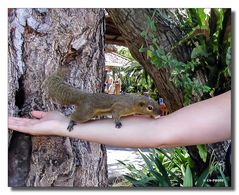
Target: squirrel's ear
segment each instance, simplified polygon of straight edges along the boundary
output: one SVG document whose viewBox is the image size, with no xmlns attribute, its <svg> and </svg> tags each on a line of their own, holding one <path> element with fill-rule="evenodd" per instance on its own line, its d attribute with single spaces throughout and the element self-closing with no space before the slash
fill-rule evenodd
<svg viewBox="0 0 239 195">
<path fill-rule="evenodd" d="M 142 107 L 146 104 L 142 101 L 137 104 L 141 107 Z"/>
</svg>

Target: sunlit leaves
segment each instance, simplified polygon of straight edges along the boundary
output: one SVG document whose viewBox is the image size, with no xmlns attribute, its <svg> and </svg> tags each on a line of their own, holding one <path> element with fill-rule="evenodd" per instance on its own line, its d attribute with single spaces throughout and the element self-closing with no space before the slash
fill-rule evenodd
<svg viewBox="0 0 239 195">
<path fill-rule="evenodd" d="M 145 44 L 140 48 L 140 52 L 145 52 L 147 57 L 157 69 L 165 68 L 170 71 L 171 76 L 170 80 L 183 91 L 184 105 L 190 104 L 195 94 L 201 96 L 206 93 L 212 95 L 216 92 L 220 84 L 226 87 L 230 86 L 231 68 L 231 42 L 230 23 L 228 18 L 230 15 L 228 9 L 213 9 L 194 8 L 190 9 L 187 9 L 188 19 L 183 27 L 183 29 L 186 33 L 183 38 L 174 44 L 167 54 L 160 48 L 161 44 L 157 38 L 158 36 L 157 31 L 155 28 L 155 24 L 154 17 L 146 16 L 146 20 L 147 28 L 142 33 L 142 35 L 145 40 Z M 192 47 L 191 55 L 191 59 L 185 62 L 178 61 L 173 55 L 171 55 L 174 49 L 186 43 Z M 197 70 L 202 70 L 203 73 L 208 73 L 205 76 L 206 79 L 199 80 Z M 220 82 L 227 80 L 226 86 L 225 84 Z"/>
<path fill-rule="evenodd" d="M 190 156 L 187 152 L 185 148 L 161 149 L 155 148 L 157 149 L 151 149 L 149 153 L 147 154 L 139 150 L 141 156 L 145 163 L 144 167 L 137 168 L 132 164 L 127 164 L 124 162 L 118 161 L 129 170 L 128 174 L 124 175 L 126 179 L 136 187 L 200 187 L 207 187 L 228 186 L 229 178 L 225 176 L 221 165 L 215 162 L 213 154 L 210 158 L 208 166 L 198 175 L 195 174 L 195 166 Z M 215 183 L 211 183 L 212 179 L 221 182 Z"/>
</svg>

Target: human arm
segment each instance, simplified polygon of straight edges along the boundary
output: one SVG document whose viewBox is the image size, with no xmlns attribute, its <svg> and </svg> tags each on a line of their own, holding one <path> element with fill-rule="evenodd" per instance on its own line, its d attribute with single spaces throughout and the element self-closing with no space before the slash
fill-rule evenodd
<svg viewBox="0 0 239 195">
<path fill-rule="evenodd" d="M 141 116 L 128 117 L 122 119 L 123 125 L 121 129 L 115 129 L 112 120 L 106 119 L 79 124 L 74 127 L 74 131 L 68 132 L 66 129 L 70 120 L 58 112 L 48 113 L 32 111 L 32 115 L 38 119 L 28 119 L 9 117 L 9 128 L 14 130 L 36 135 L 56 135 L 82 139 L 110 145 L 125 147 L 170 147 L 191 145 L 212 143 L 229 139 L 231 135 L 231 91 L 207 100 L 199 102 L 183 108 L 171 114 L 155 120 Z"/>
</svg>

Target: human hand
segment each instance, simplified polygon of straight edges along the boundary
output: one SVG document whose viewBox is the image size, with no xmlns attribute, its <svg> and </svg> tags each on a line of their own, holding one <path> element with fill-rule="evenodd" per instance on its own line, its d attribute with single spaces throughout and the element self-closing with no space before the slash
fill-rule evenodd
<svg viewBox="0 0 239 195">
<path fill-rule="evenodd" d="M 59 135 L 59 131 L 63 130 L 65 131 L 69 122 L 69 119 L 59 112 L 48 112 L 36 111 L 32 111 L 31 113 L 33 117 L 33 119 L 14 117 L 9 117 L 8 120 L 8 128 L 21 132 L 30 134 L 35 135 Z M 56 134 L 56 130 L 58 131 Z"/>
</svg>

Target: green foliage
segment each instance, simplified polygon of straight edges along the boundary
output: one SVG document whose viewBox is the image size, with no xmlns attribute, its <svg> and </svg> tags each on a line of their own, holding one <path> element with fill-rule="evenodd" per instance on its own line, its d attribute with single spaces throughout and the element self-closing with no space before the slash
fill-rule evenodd
<svg viewBox="0 0 239 195">
<path fill-rule="evenodd" d="M 183 187 L 193 187 L 193 179 L 191 170 L 189 165 L 187 165 L 185 175 L 183 181 Z"/>
<path fill-rule="evenodd" d="M 223 186 L 227 187 L 229 178 L 225 176 L 220 164 L 216 163 L 212 154 L 208 167 L 204 169 L 199 176 L 196 175 L 194 169 L 195 167 L 190 157 L 185 148 L 176 148 L 172 149 L 151 149 L 149 154 L 145 154 L 140 151 L 140 153 L 145 163 L 142 169 L 138 169 L 132 164 L 127 164 L 121 161 L 118 161 L 129 170 L 129 174 L 123 176 L 134 186 L 137 187 L 176 187 L 214 187 Z"/>
<path fill-rule="evenodd" d="M 137 62 L 131 55 L 128 49 L 126 48 L 121 48 L 116 52 L 119 54 L 129 59 L 130 63 L 125 66 L 126 67 L 121 68 L 121 79 L 124 91 L 127 93 L 135 93 L 142 94 L 146 92 L 148 93 L 148 95 L 156 100 L 158 97 L 158 93 L 153 81 L 149 75 L 145 70 L 142 65 Z"/>
<path fill-rule="evenodd" d="M 154 21 L 155 15 L 155 11 L 152 16 L 145 16 L 146 19 L 147 29 L 140 34 L 144 38 L 145 42 L 138 51 L 141 52 L 145 52 L 147 56 L 155 66 L 159 69 L 165 68 L 170 70 L 171 77 L 170 80 L 178 87 L 182 89 L 184 96 L 184 105 L 190 104 L 194 95 L 201 97 L 204 94 L 208 94 L 212 95 L 221 91 L 230 89 L 231 74 L 230 70 L 231 62 L 231 36 L 229 20 L 230 20 L 230 10 L 226 9 L 211 9 L 210 14 L 206 14 L 204 9 L 201 8 L 197 9 L 187 9 L 188 18 L 187 19 L 184 26 L 181 27 L 186 33 L 184 37 L 178 42 L 173 45 L 166 54 L 161 47 L 158 38 L 157 29 Z M 192 46 L 191 59 L 186 62 L 179 61 L 172 55 L 172 51 L 176 48 L 183 44 L 186 44 Z M 207 74 L 208 82 L 201 81 L 197 75 L 198 69 Z"/>
<path fill-rule="evenodd" d="M 122 56 L 126 58 L 132 62 L 135 63 L 137 62 L 132 56 L 128 48 L 124 47 L 121 47 L 117 49 L 117 53 Z"/>
<path fill-rule="evenodd" d="M 202 45 L 198 45 L 200 46 L 196 47 L 192 50 L 191 57 L 193 59 L 195 59 L 199 57 L 208 57 L 209 55 L 207 51 L 206 45 L 204 44 Z"/>
<path fill-rule="evenodd" d="M 201 26 L 205 26 L 206 24 L 207 15 L 206 14 L 204 10 L 204 8 L 198 8 L 196 9 L 188 9 L 188 13 L 189 17 L 188 21 L 189 21 L 188 25 L 190 26 L 194 26 L 198 25 Z"/>
<path fill-rule="evenodd" d="M 207 157 L 207 150 L 206 145 L 202 144 L 198 145 L 197 144 L 197 148 L 200 156 L 204 163 L 205 161 L 206 163 Z"/>
</svg>

